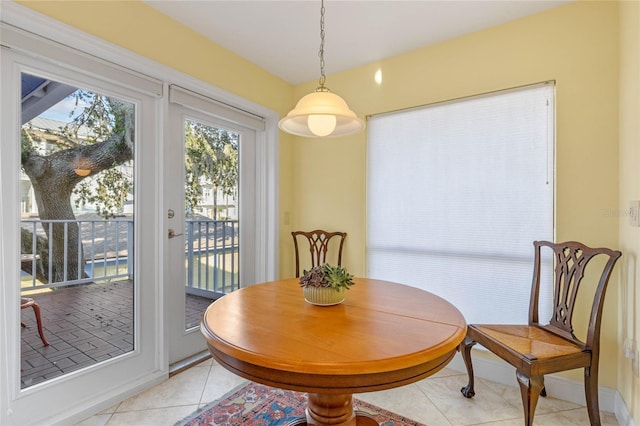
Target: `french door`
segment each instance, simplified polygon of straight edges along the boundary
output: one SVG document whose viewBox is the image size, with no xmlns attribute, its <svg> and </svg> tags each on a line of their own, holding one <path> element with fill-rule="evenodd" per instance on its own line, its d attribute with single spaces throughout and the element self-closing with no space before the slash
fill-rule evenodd
<svg viewBox="0 0 640 426">
<path fill-rule="evenodd" d="M 168 141 L 166 145 L 164 169 L 165 182 L 167 255 L 165 263 L 167 324 L 169 347 L 169 363 L 174 364 L 206 350 L 206 343 L 199 330 L 201 316 L 208 305 L 214 300 L 240 288 L 257 282 L 255 245 L 256 227 L 256 196 L 259 192 L 256 177 L 257 140 L 255 127 L 263 127 L 261 119 L 242 114 L 233 109 L 222 108 L 214 101 L 182 88 L 171 86 L 170 93 Z"/>
<path fill-rule="evenodd" d="M 0 351 L 1 380 L 0 424 L 44 424 L 79 419 L 95 410 L 96 404 L 110 404 L 166 377 L 167 371 L 162 354 L 157 351 L 162 339 L 162 324 L 155 321 L 161 309 L 156 297 L 161 287 L 158 229 L 162 226 L 156 213 L 159 205 L 159 155 L 155 147 L 161 130 L 156 112 L 161 102 L 162 82 L 97 61 L 53 43 L 42 43 L 29 34 L 2 26 L 2 130 L 0 148 L 0 213 L 1 294 Z M 121 202 L 100 211 L 99 188 L 109 173 L 111 184 L 120 179 Z M 43 334 L 36 334 L 36 310 L 21 309 L 30 298 L 39 304 Z M 99 118 L 84 120 L 92 107 L 100 109 Z M 48 59 L 65 56 L 65 65 Z M 28 54 L 20 52 L 23 45 L 30 45 Z"/>
</svg>

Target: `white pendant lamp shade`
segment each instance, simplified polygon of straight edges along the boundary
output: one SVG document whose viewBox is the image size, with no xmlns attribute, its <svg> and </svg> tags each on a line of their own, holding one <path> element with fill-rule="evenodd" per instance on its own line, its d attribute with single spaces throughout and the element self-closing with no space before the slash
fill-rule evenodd
<svg viewBox="0 0 640 426">
<path fill-rule="evenodd" d="M 324 0 L 321 3 L 320 36 L 321 42 L 318 54 L 320 58 L 320 76 L 319 85 L 315 91 L 301 98 L 294 109 L 289 112 L 286 117 L 279 121 L 278 126 L 282 131 L 299 136 L 317 138 L 328 138 L 345 136 L 355 134 L 363 130 L 365 126 L 365 122 L 358 118 L 354 112 L 350 110 L 346 102 L 339 96 L 330 92 L 324 85 L 325 80 L 324 63 L 324 16 L 325 12 Z"/>
<path fill-rule="evenodd" d="M 364 129 L 365 123 L 352 111 L 341 97 L 326 90 L 324 91 L 316 91 L 301 98 L 294 109 L 289 112 L 279 123 L 280 129 L 288 133 L 305 137 L 340 137 L 358 133 Z"/>
</svg>

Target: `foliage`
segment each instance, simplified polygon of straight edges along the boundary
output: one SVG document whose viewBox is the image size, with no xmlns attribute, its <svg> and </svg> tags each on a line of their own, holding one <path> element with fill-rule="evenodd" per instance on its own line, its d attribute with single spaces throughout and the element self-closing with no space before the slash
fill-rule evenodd
<svg viewBox="0 0 640 426">
<path fill-rule="evenodd" d="M 121 212 L 128 195 L 131 189 L 131 178 L 127 176 L 120 170 L 116 168 L 112 168 L 104 171 L 91 180 L 86 179 L 78 184 L 73 192 L 79 197 L 75 201 L 76 207 L 86 204 L 94 204 L 98 214 L 106 218 L 115 216 L 115 212 Z M 91 181 L 93 181 L 94 187 L 92 187 Z"/>
<path fill-rule="evenodd" d="M 133 128 L 134 106 L 129 103 L 78 88 L 67 100 L 71 100 L 74 106 L 69 112 L 70 122 L 58 131 L 43 131 L 25 126 L 21 136 L 23 160 L 33 153 L 45 156 L 55 153 L 68 152 L 68 157 L 79 163 L 91 162 L 91 146 L 110 139 L 117 142 L 110 145 L 109 151 L 101 153 L 102 157 L 127 148 L 133 153 L 133 132 L 126 131 Z M 217 202 L 215 198 L 219 191 L 223 194 L 237 198 L 239 174 L 239 134 L 191 121 L 187 121 L 185 131 L 185 209 L 192 214 L 203 199 L 203 187 L 210 186 L 214 197 L 214 211 L 217 217 Z M 104 218 L 122 213 L 124 205 L 132 191 L 131 160 L 124 163 L 127 167 L 120 167 L 121 160 L 112 165 L 96 170 L 76 184 L 73 189 L 76 207 L 91 205 Z M 33 139 L 48 143 L 39 150 Z"/>
<path fill-rule="evenodd" d="M 353 275 L 349 274 L 347 270 L 340 266 L 332 266 L 328 264 L 323 264 L 312 268 L 308 271 L 303 271 L 303 276 L 299 279 L 300 286 L 305 287 L 309 286 L 318 287 L 331 287 L 337 291 L 341 288 L 349 289 L 350 286 L 355 284 L 353 280 Z"/>
<path fill-rule="evenodd" d="M 211 185 L 214 198 L 216 197 L 219 189 L 225 194 L 237 198 L 239 147 L 239 135 L 228 131 L 188 120 L 185 131 L 186 138 L 185 143 L 185 196 L 187 212 L 193 213 L 203 197 L 203 185 Z"/>
<path fill-rule="evenodd" d="M 76 104 L 69 114 L 71 118 L 75 115 L 72 121 L 63 130 L 63 135 L 74 141 L 80 141 L 84 140 L 87 143 L 94 143 L 98 141 L 106 139 L 112 133 L 122 132 L 124 127 L 124 117 L 125 109 L 124 104 L 108 97 L 88 91 L 82 90 L 77 90 L 72 95 Z M 88 130 L 87 134 L 79 134 L 84 130 Z M 82 109 L 76 116 L 77 108 L 82 108 Z"/>
<path fill-rule="evenodd" d="M 133 105 L 95 93 L 83 90 L 78 90 L 71 95 L 75 101 L 75 106 L 69 113 L 73 120 L 62 129 L 62 136 L 76 145 L 89 145 L 105 140 L 116 133 L 125 135 L 122 142 L 113 146 L 113 150 L 124 149 L 123 143 L 133 145 L 132 141 L 127 141 L 126 121 L 128 116 L 133 116 Z M 121 212 L 133 185 L 132 177 L 116 167 L 120 164 L 113 164 L 112 168 L 107 169 L 96 175 L 82 181 L 75 187 L 73 192 L 78 197 L 75 201 L 76 207 L 87 204 L 95 206 L 96 212 L 105 218 L 112 217 Z M 78 108 L 82 108 L 80 112 L 76 112 Z"/>
</svg>

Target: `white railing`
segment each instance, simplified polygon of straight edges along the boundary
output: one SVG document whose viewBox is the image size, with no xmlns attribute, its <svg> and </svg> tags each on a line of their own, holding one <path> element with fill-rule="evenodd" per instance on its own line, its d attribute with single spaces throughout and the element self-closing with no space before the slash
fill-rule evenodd
<svg viewBox="0 0 640 426">
<path fill-rule="evenodd" d="M 237 220 L 186 219 L 186 279 L 187 293 L 207 297 L 216 297 L 230 292 L 239 288 L 239 228 Z"/>
<path fill-rule="evenodd" d="M 31 233 L 31 242 L 22 241 L 22 263 L 27 265 L 26 270 L 30 271 L 31 279 L 29 284 L 23 276 L 22 285 L 23 291 L 41 288 L 59 287 L 85 283 L 133 277 L 134 267 L 133 254 L 133 219 L 126 218 L 98 219 L 55 220 L 28 219 L 22 221 L 22 228 Z M 62 257 L 58 263 L 62 267 L 62 271 L 58 271 L 58 280 L 53 280 L 55 260 L 50 254 L 56 252 L 61 253 Z M 75 276 L 70 270 L 69 251 L 77 253 L 77 259 L 73 259 L 73 265 L 83 265 L 83 268 L 75 268 Z M 53 235 L 54 226 L 61 226 L 62 238 L 46 238 L 47 235 Z M 69 225 L 77 224 L 79 232 L 74 238 Z M 39 236 L 46 239 L 39 241 Z"/>
<path fill-rule="evenodd" d="M 133 247 L 133 219 L 129 217 L 107 219 L 48 220 L 32 219 L 22 220 L 22 228 L 31 233 L 30 242 L 22 241 L 22 291 L 120 279 L 132 279 L 134 270 Z M 213 298 L 230 292 L 239 288 L 239 229 L 237 220 L 186 219 L 185 248 L 186 289 L 189 294 Z M 55 250 L 63 252 L 61 279 L 54 281 L 50 278 L 54 275 L 54 259 L 49 254 Z M 74 277 L 70 272 L 68 251 L 78 252 L 77 264 L 85 266 L 77 271 Z M 62 225 L 62 237 L 57 242 L 52 239 L 38 239 L 51 235 L 56 224 Z M 77 224 L 79 229 L 78 236 L 73 239 L 70 224 Z M 37 278 L 47 277 L 43 281 Z"/>
</svg>

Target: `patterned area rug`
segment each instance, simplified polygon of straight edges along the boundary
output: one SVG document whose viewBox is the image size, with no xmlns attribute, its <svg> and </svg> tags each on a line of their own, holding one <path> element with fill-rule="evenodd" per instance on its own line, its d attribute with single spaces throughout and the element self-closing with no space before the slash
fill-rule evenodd
<svg viewBox="0 0 640 426">
<path fill-rule="evenodd" d="M 274 388 L 250 382 L 236 388 L 218 400 L 213 402 L 192 414 L 177 424 L 177 426 L 230 426 L 234 425 L 257 426 L 283 426 L 288 422 L 304 415 L 304 409 L 306 405 L 306 394 L 292 391 Z M 416 422 L 373 405 L 354 398 L 354 409 L 364 412 L 375 419 L 382 426 L 425 426 L 424 424 Z"/>
</svg>

